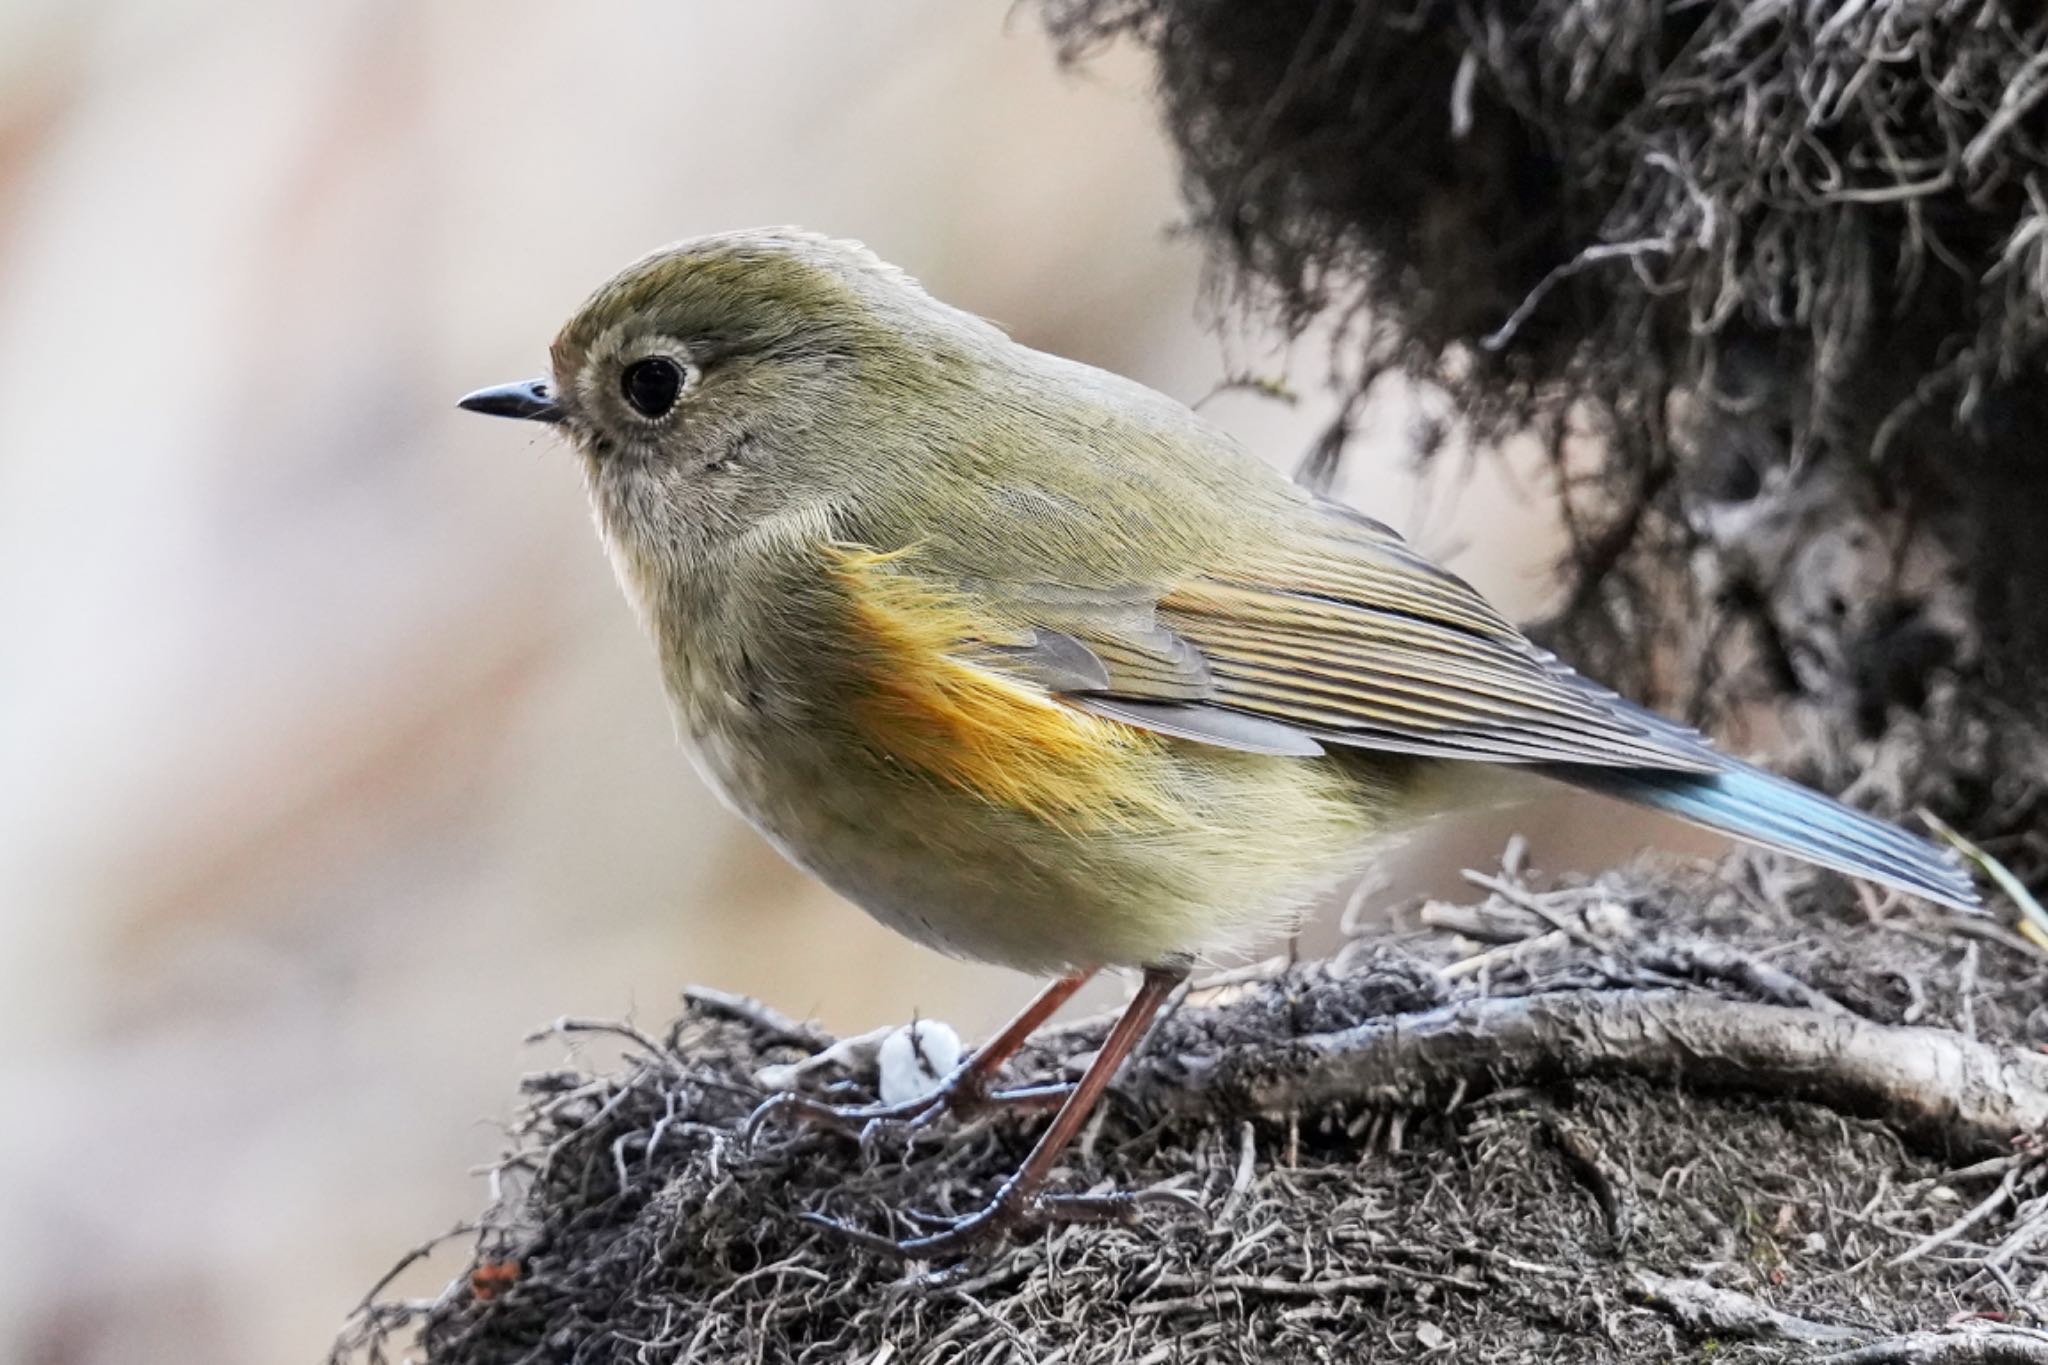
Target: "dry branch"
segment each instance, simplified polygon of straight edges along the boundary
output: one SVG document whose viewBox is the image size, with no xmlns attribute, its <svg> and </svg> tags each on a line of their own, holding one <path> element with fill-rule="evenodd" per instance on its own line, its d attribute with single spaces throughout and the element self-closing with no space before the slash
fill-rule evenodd
<svg viewBox="0 0 2048 1365">
<path fill-rule="evenodd" d="M 1649 1271 L 1638 1271 L 1631 1280 L 1648 1303 L 1670 1313 L 1698 1336 L 1729 1336 L 1802 1342 L 1846 1342 L 1858 1340 L 1862 1334 L 1841 1326 L 1817 1322 L 1768 1307 L 1754 1297 L 1698 1280 L 1672 1277 Z"/>
<path fill-rule="evenodd" d="M 1734 1001 L 1687 991 L 1584 991 L 1464 1001 L 1419 1015 L 1373 1020 L 1343 1032 L 1293 1039 L 1279 1058 L 1264 1052 L 1244 1059 L 1225 1053 L 1187 1078 L 1166 1079 L 1156 1065 L 1141 1069 L 1140 1098 L 1173 1113 L 1251 1112 L 1270 1116 L 1342 1105 L 1423 1108 L 1487 1088 L 1617 1076 L 1810 1101 L 1850 1115 L 1880 1118 L 1929 1148 L 1974 1156 L 2007 1150 L 2015 1137 L 2048 1124 L 2048 1057 L 1975 1041 L 1942 1029 L 1878 1025 L 1853 1016 Z"/>
<path fill-rule="evenodd" d="M 1946 1333 L 1930 1332 L 1918 1333 L 1823 1357 L 1816 1365 L 2048 1365 L 2048 1335 L 2009 1329 L 1990 1329 Z"/>
</svg>

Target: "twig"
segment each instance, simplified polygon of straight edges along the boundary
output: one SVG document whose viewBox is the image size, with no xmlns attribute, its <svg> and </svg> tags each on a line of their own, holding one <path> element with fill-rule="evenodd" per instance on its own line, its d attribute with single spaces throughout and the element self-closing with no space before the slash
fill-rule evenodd
<svg viewBox="0 0 2048 1365">
<path fill-rule="evenodd" d="M 1608 1233 L 1617 1245 L 1626 1242 L 1633 1223 L 1633 1210 L 1625 1192 L 1625 1182 L 1599 1147 L 1586 1132 L 1559 1114 L 1547 1112 L 1541 1116 L 1541 1126 L 1565 1159 L 1574 1177 L 1592 1194 L 1601 1210 Z"/>
<path fill-rule="evenodd" d="M 1207 1001 L 1209 994 L 1243 985 L 1269 982 L 1284 974 L 1289 964 L 1287 957 L 1275 956 L 1190 979 L 1188 994 Z"/>
<path fill-rule="evenodd" d="M 2027 1250 L 2048 1231 L 2048 1211 L 2029 1217 L 1991 1252 L 1984 1262 L 1986 1270 L 2001 1271 L 2013 1259 Z"/>
<path fill-rule="evenodd" d="M 1256 1138 L 1254 1126 L 1249 1120 L 1240 1124 L 1240 1150 L 1230 1190 L 1213 1221 L 1218 1224 L 1226 1224 L 1252 1183 L 1256 1168 Z"/>
<path fill-rule="evenodd" d="M 1964 149 L 1962 159 L 1965 169 L 1973 176 L 1979 174 L 1986 160 L 1998 143 L 2048 92 L 2048 52 L 2038 52 L 2005 88 L 1998 110 L 1971 139 Z"/>
<path fill-rule="evenodd" d="M 2011 1199 L 2024 1168 L 2017 1164 L 2007 1170 L 2002 1180 L 1992 1193 L 1956 1220 L 1893 1258 L 1888 1264 L 1894 1268 L 1909 1264 L 1961 1237 L 1993 1214 Z"/>
<path fill-rule="evenodd" d="M 1153 1284 L 1156 1289 L 1198 1291 L 1201 1297 L 1231 1292 L 1293 1298 L 1329 1298 L 1384 1290 L 1389 1284 L 1387 1277 L 1376 1274 L 1338 1276 L 1320 1280 L 1298 1281 L 1269 1276 L 1223 1275 L 1204 1277 L 1188 1275 L 1163 1275 Z M 1163 1305 L 1140 1304 L 1133 1311 L 1160 1311 Z"/>
<path fill-rule="evenodd" d="M 563 1016 L 546 1026 L 532 1031 L 522 1040 L 530 1045 L 554 1037 L 588 1033 L 615 1036 L 632 1042 L 660 1065 L 672 1071 L 680 1070 L 678 1060 L 670 1049 L 633 1025 L 624 1021 Z"/>
<path fill-rule="evenodd" d="M 1770 1003 L 1802 1007 L 1830 1015 L 1847 1013 L 1840 1003 L 1791 974 L 1730 947 L 1702 939 L 1669 942 L 1649 941 L 1631 949 L 1636 961 L 1671 975 L 1729 982 Z"/>
<path fill-rule="evenodd" d="M 1670 1314 L 1688 1331 L 1700 1336 L 1733 1336 L 1758 1339 L 1809 1342 L 1841 1342 L 1855 1340 L 1866 1335 L 1841 1326 L 1818 1322 L 1774 1309 L 1747 1294 L 1694 1279 L 1675 1278 L 1640 1269 L 1630 1276 L 1633 1286 L 1650 1305 Z"/>
<path fill-rule="evenodd" d="M 1482 998 L 1292 1041 L 1289 1067 L 1275 1071 L 1270 1058 L 1229 1050 L 1183 1078 L 1146 1062 L 1133 1069 L 1133 1096 L 1173 1114 L 1212 1114 L 1220 1107 L 1276 1116 L 1342 1104 L 1425 1109 L 1463 1086 L 1475 1090 L 1628 1074 L 1725 1091 L 1761 1092 L 1815 1101 L 1846 1113 L 1884 1118 L 1913 1141 L 1971 1156 L 2003 1153 L 2016 1134 L 2048 1122 L 2048 1057 L 1970 1040 L 1943 1029 L 1879 1025 L 1848 1014 L 1822 1016 L 1807 1010 L 1729 1001 L 1693 992 L 1625 990 Z"/>
<path fill-rule="evenodd" d="M 742 1023 L 749 1026 L 771 1043 L 785 1043 L 812 1051 L 831 1045 L 832 1037 L 817 1026 L 794 1019 L 751 997 L 701 985 L 690 985 L 683 990 L 682 997 L 686 1004 L 701 1013 Z"/>
<path fill-rule="evenodd" d="M 1977 1329 L 1949 1333 L 1918 1332 L 1823 1357 L 1815 1365 L 2048 1365 L 2048 1334 L 2013 1328 Z"/>
<path fill-rule="evenodd" d="M 1480 340 L 1481 349 L 1496 351 L 1505 347 L 1554 287 L 1571 277 L 1597 264 L 1616 259 L 1635 259 L 1649 254 L 1669 255 L 1677 244 L 1667 236 L 1616 243 L 1598 243 L 1582 249 L 1573 259 L 1550 270 L 1527 295 L 1500 327 Z"/>
<path fill-rule="evenodd" d="M 1985 872 L 2020 910 L 2021 916 L 2018 926 L 2021 936 L 2037 952 L 2048 952 L 2048 912 L 2030 890 L 2004 863 L 1956 831 L 1929 809 L 1921 807 L 1916 814 L 1930 829 Z"/>
<path fill-rule="evenodd" d="M 1574 925 L 1544 904 L 1540 899 L 1508 880 L 1466 868 L 1460 875 L 1471 884 L 1490 891 L 1540 919 L 1553 930 L 1564 934 L 1575 942 L 1591 951 L 1598 952 L 1603 947 L 1580 926 Z"/>
<path fill-rule="evenodd" d="M 1503 962 L 1518 960 L 1523 957 L 1563 946 L 1570 940 L 1562 930 L 1551 930 L 1540 935 L 1494 946 L 1474 955 L 1446 965 L 1437 970 L 1445 981 L 1454 981 L 1482 973 Z"/>
<path fill-rule="evenodd" d="M 1961 1030 L 1966 1037 L 1976 1039 L 1977 1033 L 1975 1003 L 1978 987 L 1981 952 L 1977 942 L 1967 943 L 1958 972 L 1957 993 L 1961 1018 Z"/>
<path fill-rule="evenodd" d="M 1522 944 L 1545 931 L 1544 923 L 1534 914 L 1516 908 L 1484 903 L 1477 905 L 1457 905 L 1432 900 L 1423 905 L 1418 913 L 1418 920 L 1425 927 L 1451 933 L 1482 943 L 1505 946 Z"/>
<path fill-rule="evenodd" d="M 431 1256 L 440 1246 L 453 1239 L 474 1234 L 481 1230 L 481 1225 L 462 1221 L 446 1232 L 417 1244 L 396 1261 L 367 1291 L 352 1311 L 352 1315 L 360 1315 L 370 1311 L 384 1290 L 415 1265 Z"/>
</svg>

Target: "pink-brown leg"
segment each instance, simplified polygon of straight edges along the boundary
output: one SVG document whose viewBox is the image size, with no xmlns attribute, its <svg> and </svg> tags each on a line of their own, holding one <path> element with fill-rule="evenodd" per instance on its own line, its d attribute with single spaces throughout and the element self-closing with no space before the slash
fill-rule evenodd
<svg viewBox="0 0 2048 1365">
<path fill-rule="evenodd" d="M 859 1134 L 873 1125 L 900 1125 L 921 1130 L 947 1112 L 963 1116 L 994 1107 L 1049 1108 L 1063 1100 L 1073 1087 L 1062 1085 L 1040 1085 L 999 1092 L 993 1089 L 994 1078 L 1035 1032 L 1095 974 L 1093 968 L 1069 974 L 1052 983 L 930 1095 L 895 1105 L 836 1106 L 790 1091 L 769 1096 L 751 1114 L 743 1130 L 743 1140 L 751 1144 L 764 1125 L 775 1117 L 787 1117 Z"/>
<path fill-rule="evenodd" d="M 1186 975 L 1182 970 L 1154 968 L 1146 970 L 1140 990 L 1112 1029 L 1105 1043 L 1030 1154 L 984 1208 L 954 1222 L 942 1232 L 898 1241 L 860 1230 L 818 1214 L 804 1214 L 805 1220 L 874 1251 L 912 1259 L 933 1259 L 966 1251 L 983 1240 L 1018 1225 L 1053 1219 L 1084 1221 L 1122 1221 L 1147 1202 L 1186 1204 L 1190 1201 L 1177 1194 L 1122 1193 L 1099 1196 L 1051 1196 L 1040 1191 L 1067 1146 L 1077 1134 L 1124 1060 L 1143 1036 L 1162 1005 Z"/>
</svg>

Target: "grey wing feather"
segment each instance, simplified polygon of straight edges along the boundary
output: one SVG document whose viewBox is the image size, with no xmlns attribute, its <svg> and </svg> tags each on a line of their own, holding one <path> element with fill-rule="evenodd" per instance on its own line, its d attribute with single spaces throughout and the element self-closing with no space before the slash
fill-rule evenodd
<svg viewBox="0 0 2048 1365">
<path fill-rule="evenodd" d="M 984 653 L 1006 671 L 1024 677 L 1055 693 L 1089 693 L 1109 690 L 1111 684 L 1108 670 L 1096 654 L 1071 635 L 1035 626 L 1028 642 L 984 645 Z"/>
<path fill-rule="evenodd" d="M 1150 701 L 1095 695 L 1072 696 L 1072 703 L 1085 711 L 1173 737 L 1251 753 L 1292 757 L 1317 757 L 1327 752 L 1320 742 L 1295 726 L 1209 705 Z"/>
</svg>

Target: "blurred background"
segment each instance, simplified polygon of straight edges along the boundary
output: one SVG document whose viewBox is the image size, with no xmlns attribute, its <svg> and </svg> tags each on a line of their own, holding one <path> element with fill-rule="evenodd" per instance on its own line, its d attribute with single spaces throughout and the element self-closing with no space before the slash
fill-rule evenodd
<svg viewBox="0 0 2048 1365">
<path fill-rule="evenodd" d="M 1330 420 L 1317 346 L 1286 354 L 1244 327 L 1226 341 L 1203 319 L 1197 254 L 1172 236 L 1176 176 L 1135 55 L 1115 52 L 1063 73 L 1033 19 L 998 0 L 666 0 L 598 5 L 416 0 L 0 0 L 0 1097 L 0 1359 L 46 1365 L 313 1360 L 363 1289 L 410 1244 L 475 1212 L 519 1074 L 561 1060 L 521 1035 L 563 1013 L 667 1019 L 681 984 L 701 980 L 852 1031 L 923 1014 L 978 1033 L 1028 997 L 1031 981 L 942 959 L 896 939 L 785 866 L 704 793 L 674 744 L 654 665 L 590 532 L 575 466 L 547 435 L 455 411 L 464 390 L 539 372 L 553 329 L 612 269 L 661 242 L 705 230 L 788 222 L 857 238 L 1028 342 L 1124 371 L 1193 402 L 1233 374 L 1284 375 L 1298 402 L 1226 392 L 1204 410 L 1288 468 Z M 1372 410 L 1343 489 L 1524 615 L 1539 607 L 1555 542 L 1539 481 L 1499 464 L 1461 491 L 1462 460 L 1407 474 L 1416 408 L 1396 394 Z M 1492 862 L 1506 824 L 1407 850 L 1385 896 L 1454 887 L 1457 866 Z M 1634 841 L 1607 817 L 1538 840 L 1546 866 L 1599 865 Z"/>
</svg>

